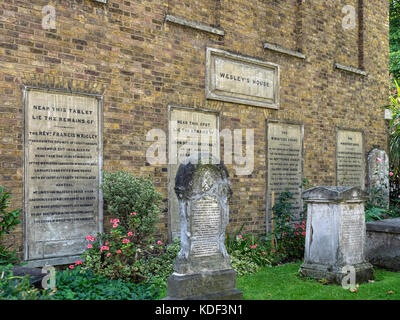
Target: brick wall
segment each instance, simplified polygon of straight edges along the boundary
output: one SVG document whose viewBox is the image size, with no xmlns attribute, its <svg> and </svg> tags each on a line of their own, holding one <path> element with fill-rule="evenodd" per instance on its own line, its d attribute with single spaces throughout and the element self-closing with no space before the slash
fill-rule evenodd
<svg viewBox="0 0 400 320">
<path fill-rule="evenodd" d="M 22 208 L 23 122 L 22 85 L 35 85 L 104 94 L 104 166 L 106 170 L 130 169 L 137 174 L 153 174 L 156 187 L 165 196 L 164 207 L 167 208 L 167 165 L 151 166 L 146 163 L 145 152 L 151 142 L 145 142 L 144 135 L 152 128 L 168 130 L 168 104 L 193 106 L 220 111 L 221 129 L 255 128 L 255 170 L 250 176 L 236 176 L 232 166 L 228 166 L 234 195 L 230 203 L 231 215 L 230 231 L 236 230 L 245 221 L 247 232 L 261 232 L 265 230 L 266 119 L 295 120 L 304 123 L 304 174 L 314 185 L 335 185 L 335 126 L 364 129 L 367 153 L 374 146 L 387 150 L 387 134 L 381 106 L 388 103 L 389 86 L 388 69 L 388 7 L 385 1 L 337 0 L 333 1 L 301 0 L 279 1 L 208 0 L 204 1 L 174 0 L 109 0 L 107 5 L 88 0 L 61 0 L 52 2 L 47 0 L 0 0 L 0 185 L 4 185 L 13 197 L 13 206 Z M 217 48 L 279 64 L 281 68 L 281 108 L 276 110 L 205 100 L 205 50 L 206 46 Z M 166 13 L 221 28 L 225 31 L 225 36 L 219 36 L 163 21 Z M 357 13 L 356 30 L 344 31 L 341 26 L 343 15 L 341 9 L 346 4 L 354 5 Z M 42 7 L 49 4 L 56 8 L 56 30 L 42 30 Z M 307 56 L 305 60 L 263 49 L 263 42 L 270 42 L 292 50 L 298 50 Z M 22 225 L 5 240 L 19 251 L 23 251 Z M 362 76 L 333 68 L 334 62 L 365 69 L 367 76 Z M 168 215 L 165 209 L 161 215 L 158 233 L 165 239 L 167 235 Z M 359 19 L 360 5 L 363 2 L 362 19 Z"/>
</svg>

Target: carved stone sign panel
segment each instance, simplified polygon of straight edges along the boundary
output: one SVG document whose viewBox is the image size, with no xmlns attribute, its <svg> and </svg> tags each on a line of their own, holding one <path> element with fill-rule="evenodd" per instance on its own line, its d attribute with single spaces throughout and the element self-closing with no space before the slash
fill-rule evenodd
<svg viewBox="0 0 400 320">
<path fill-rule="evenodd" d="M 169 133 L 169 155 L 170 159 L 168 168 L 169 184 L 169 232 L 172 239 L 180 236 L 179 206 L 177 197 L 174 191 L 176 174 L 179 166 L 184 159 L 191 154 L 199 152 L 212 154 L 219 159 L 219 122 L 218 113 L 206 110 L 202 110 L 187 108 L 170 106 Z"/>
<path fill-rule="evenodd" d="M 95 234 L 101 231 L 102 217 L 102 202 L 99 188 L 100 180 L 102 142 L 101 125 L 101 104 L 99 96 L 66 93 L 53 91 L 43 91 L 29 88 L 25 93 L 25 164 L 24 168 L 25 220 L 25 260 L 34 260 L 79 255 L 85 248 L 85 237 L 90 234 Z"/>
<path fill-rule="evenodd" d="M 356 186 L 365 189 L 365 169 L 363 132 L 349 129 L 337 129 L 336 166 L 337 164 L 337 185 L 344 186 Z"/>
<path fill-rule="evenodd" d="M 267 179 L 268 183 L 267 188 L 267 199 L 268 217 L 271 217 L 271 193 L 275 192 L 275 201 L 278 199 L 280 194 L 286 190 L 292 193 L 293 197 L 292 203 L 292 207 L 298 217 L 302 209 L 301 189 L 299 188 L 302 182 L 303 174 L 303 125 L 299 124 L 279 122 L 275 121 L 268 121 L 267 128 Z"/>
<path fill-rule="evenodd" d="M 208 99 L 218 100 L 276 109 L 279 109 L 279 66 L 271 63 L 251 58 L 241 56 L 217 49 L 207 48 L 207 66 L 206 95 Z"/>
</svg>

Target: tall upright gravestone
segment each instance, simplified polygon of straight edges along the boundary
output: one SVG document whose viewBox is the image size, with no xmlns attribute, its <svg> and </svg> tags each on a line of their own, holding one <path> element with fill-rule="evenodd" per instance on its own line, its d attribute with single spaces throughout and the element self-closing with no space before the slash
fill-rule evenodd
<svg viewBox="0 0 400 320">
<path fill-rule="evenodd" d="M 181 229 L 181 248 L 174 265 L 174 272 L 167 282 L 167 299 L 177 300 L 190 299 L 204 300 L 209 299 L 242 299 L 242 292 L 236 289 L 236 274 L 230 264 L 230 259 L 224 244 L 226 227 L 229 222 L 229 199 L 232 193 L 227 168 L 222 164 L 213 164 L 212 155 L 196 154 L 186 159 L 180 166 L 176 176 L 175 189 L 179 202 Z"/>
<path fill-rule="evenodd" d="M 389 158 L 386 152 L 382 150 L 374 148 L 369 152 L 368 157 L 368 186 L 369 190 L 372 200 L 376 205 L 384 207 L 389 208 Z"/>
</svg>

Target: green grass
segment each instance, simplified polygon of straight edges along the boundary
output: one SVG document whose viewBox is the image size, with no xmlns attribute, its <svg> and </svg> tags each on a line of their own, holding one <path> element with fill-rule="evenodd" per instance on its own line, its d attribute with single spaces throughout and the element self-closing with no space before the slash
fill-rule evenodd
<svg viewBox="0 0 400 320">
<path fill-rule="evenodd" d="M 246 300 L 400 300 L 400 273 L 386 271 L 381 269 L 375 269 L 375 281 L 372 283 L 361 284 L 355 294 L 345 289 L 338 285 L 325 285 L 315 280 L 302 278 L 298 276 L 298 271 L 301 263 L 292 263 L 268 268 L 262 268 L 258 273 L 237 278 L 237 288 L 243 292 L 243 298 Z M 387 292 L 393 291 L 392 295 Z"/>
</svg>

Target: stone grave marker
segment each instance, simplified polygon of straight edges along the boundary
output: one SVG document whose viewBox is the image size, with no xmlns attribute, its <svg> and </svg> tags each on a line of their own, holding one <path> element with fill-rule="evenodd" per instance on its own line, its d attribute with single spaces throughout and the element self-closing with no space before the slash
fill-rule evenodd
<svg viewBox="0 0 400 320">
<path fill-rule="evenodd" d="M 375 205 L 382 206 L 389 208 L 389 158 L 385 151 L 374 148 L 369 152 L 368 157 L 368 187 L 370 194 L 376 198 L 376 196 L 380 197 L 381 203 L 375 201 Z"/>
<path fill-rule="evenodd" d="M 227 169 L 222 163 L 216 164 L 215 158 L 206 154 L 197 154 L 191 156 L 181 164 L 176 175 L 175 190 L 179 201 L 181 230 L 181 249 L 175 261 L 173 274 L 167 280 L 167 299 L 177 300 L 186 299 L 242 299 L 242 293 L 236 289 L 236 273 L 230 265 L 230 259 L 225 247 L 225 233 L 226 227 L 229 222 L 229 199 L 232 193 L 230 186 L 230 181 Z"/>
<path fill-rule="evenodd" d="M 374 278 L 374 272 L 371 264 L 366 261 L 366 229 L 364 209 L 364 202 L 367 198 L 367 193 L 356 187 L 347 187 L 339 186 L 333 187 L 319 186 L 306 190 L 303 194 L 303 199 L 307 204 L 307 221 L 305 247 L 304 262 L 300 269 L 300 274 L 317 279 L 323 279 L 340 284 L 351 268 L 355 271 L 355 278 L 357 283 L 366 282 Z"/>
</svg>

